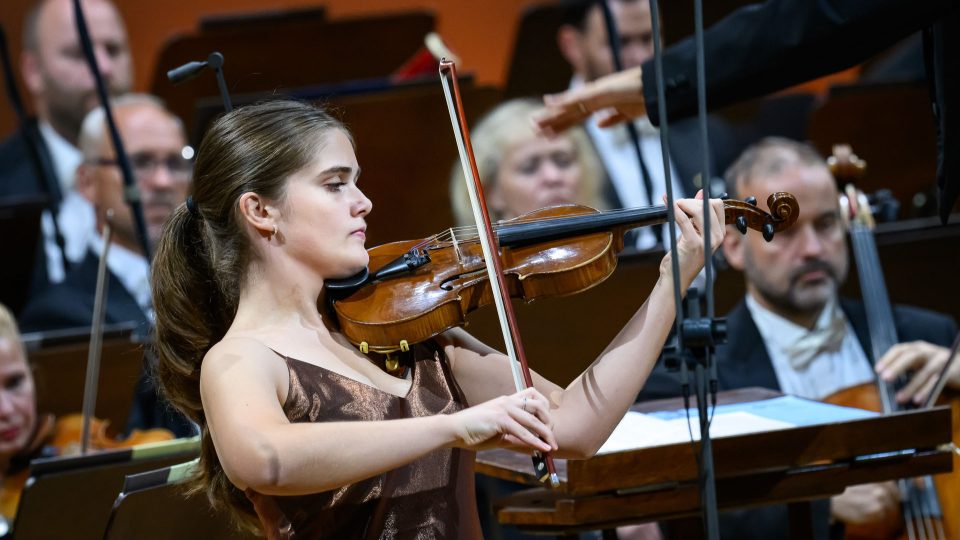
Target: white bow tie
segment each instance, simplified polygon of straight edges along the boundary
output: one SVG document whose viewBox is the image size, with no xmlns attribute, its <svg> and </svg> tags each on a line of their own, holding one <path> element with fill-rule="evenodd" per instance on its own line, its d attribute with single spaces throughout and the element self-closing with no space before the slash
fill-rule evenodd
<svg viewBox="0 0 960 540">
<path fill-rule="evenodd" d="M 790 365 L 796 370 L 803 370 L 807 368 L 812 360 L 822 353 L 827 352 L 835 352 L 839 350 L 846 334 L 847 324 L 840 310 L 835 307 L 831 310 L 830 320 L 825 327 L 812 330 L 806 333 L 793 344 L 783 349 L 788 358 Z"/>
</svg>

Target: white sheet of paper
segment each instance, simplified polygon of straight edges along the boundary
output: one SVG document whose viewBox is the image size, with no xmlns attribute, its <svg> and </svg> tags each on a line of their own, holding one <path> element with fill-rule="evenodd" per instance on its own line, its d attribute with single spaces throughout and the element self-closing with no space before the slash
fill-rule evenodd
<svg viewBox="0 0 960 540">
<path fill-rule="evenodd" d="M 695 440 L 699 439 L 699 425 L 696 416 L 691 416 L 689 430 L 686 418 L 678 418 L 671 420 L 664 420 L 640 413 L 631 411 L 627 413 L 598 452 L 600 454 L 612 453 L 657 446 L 689 442 L 691 429 Z M 715 414 L 710 429 L 711 437 L 718 438 L 795 427 L 793 424 L 760 416 L 746 412 L 738 411 L 734 412 Z"/>
</svg>

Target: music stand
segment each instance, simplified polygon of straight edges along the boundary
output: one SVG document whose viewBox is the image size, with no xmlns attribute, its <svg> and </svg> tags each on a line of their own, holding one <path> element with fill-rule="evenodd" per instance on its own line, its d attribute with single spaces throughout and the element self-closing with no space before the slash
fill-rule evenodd
<svg viewBox="0 0 960 540">
<path fill-rule="evenodd" d="M 4 247 L 9 256 L 5 257 L 5 263 L 0 266 L 0 301 L 14 313 L 18 313 L 24 306 L 31 288 L 37 257 L 45 254 L 37 252 L 40 244 L 40 218 L 46 206 L 46 197 L 41 195 L 6 197 L 0 200 L 0 229 L 15 232 L 7 235 L 4 241 Z"/>
<path fill-rule="evenodd" d="M 23 334 L 23 341 L 37 380 L 37 410 L 41 413 L 52 413 L 58 418 L 68 414 L 81 412 L 83 398 L 83 387 L 90 336 L 89 327 Z M 134 397 L 136 384 L 143 367 L 143 341 L 134 333 L 137 323 L 122 323 L 106 326 L 103 338 L 102 357 L 99 389 L 97 397 L 96 416 L 109 421 L 113 429 L 120 431 L 124 429 Z"/>
<path fill-rule="evenodd" d="M 187 461 L 196 457 L 199 450 L 199 438 L 191 438 L 144 445 L 127 449 L 100 452 L 84 456 L 48 458 L 34 460 L 30 466 L 30 475 L 23 490 L 14 524 L 13 539 L 42 538 L 102 539 L 116 495 L 120 493 L 127 475 Z"/>
<path fill-rule="evenodd" d="M 718 503 L 720 511 L 775 504 L 787 504 L 792 538 L 813 538 L 809 501 L 826 498 L 841 492 L 850 485 L 947 472 L 952 468 L 952 450 L 943 446 L 951 441 L 951 410 L 943 408 L 820 423 L 800 422 L 794 427 L 714 439 Z M 688 441 L 602 455 L 585 460 L 556 460 L 562 486 L 556 490 L 534 488 L 502 499 L 497 519 L 517 526 L 523 531 L 565 535 L 585 530 L 608 529 L 624 524 L 666 520 L 699 515 L 700 507 L 694 451 Z M 503 449 L 477 453 L 477 472 L 509 480 L 535 485 L 523 456 Z M 772 403 L 781 395 L 767 390 L 752 388 L 719 393 L 719 404 Z M 675 410 L 680 400 L 664 400 L 635 405 L 634 411 Z"/>
<path fill-rule="evenodd" d="M 178 540 L 182 538 L 203 538 L 207 540 L 248 539 L 252 540 L 259 537 L 233 526 L 228 515 L 213 510 L 203 493 L 186 494 L 181 481 L 190 475 L 197 462 L 193 461 L 127 476 L 122 491 L 115 501 L 104 536 L 104 540 L 136 538 L 140 540 Z"/>
</svg>

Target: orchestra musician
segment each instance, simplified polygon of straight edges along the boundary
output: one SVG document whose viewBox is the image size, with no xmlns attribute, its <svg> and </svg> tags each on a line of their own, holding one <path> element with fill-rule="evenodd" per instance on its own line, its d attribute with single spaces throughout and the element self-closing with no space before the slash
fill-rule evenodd
<svg viewBox="0 0 960 540">
<path fill-rule="evenodd" d="M 957 328 L 952 318 L 915 307 L 895 306 L 894 315 L 897 333 L 902 342 L 876 362 L 871 356 L 864 304 L 837 295 L 849 269 L 846 229 L 840 210 L 837 185 L 822 157 L 810 145 L 771 136 L 749 147 L 725 174 L 729 191 L 737 197 L 786 190 L 797 197 L 801 210 L 798 222 L 768 243 L 728 233 L 721 250 L 730 265 L 744 274 L 748 294 L 727 316 L 728 341 L 716 349 L 719 391 L 758 386 L 820 401 L 843 389 L 873 381 L 875 371 L 890 379 L 908 369 L 930 368 L 896 395 L 900 403 L 925 395 L 932 383 L 930 372 L 937 373 L 945 363 Z M 815 528 L 819 538 L 829 538 L 829 524 L 876 522 L 891 518 L 899 508 L 899 496 L 894 482 L 850 486 L 844 493 L 814 505 Z M 721 537 L 731 539 L 772 538 L 789 536 L 786 506 L 772 506 L 759 509 L 728 512 L 720 514 Z M 641 393 L 641 400 L 679 395 L 678 375 L 657 366 Z M 949 379 L 950 386 L 960 389 L 960 368 Z"/>
<path fill-rule="evenodd" d="M 38 417 L 33 373 L 28 361 L 16 322 L 11 312 L 0 303 L 0 474 L 3 480 L 0 491 L 0 536 L 9 531 L 15 515 L 20 492 L 26 479 L 25 472 L 31 458 L 43 457 L 45 444 L 53 434 L 53 418 L 48 416 Z"/>
<path fill-rule="evenodd" d="M 142 251 L 132 213 L 124 198 L 124 185 L 106 123 L 104 109 L 98 106 L 88 114 L 83 123 L 80 139 L 84 162 L 78 167 L 76 191 L 95 208 L 96 229 L 91 231 L 84 258 L 67 275 L 65 280 L 32 297 L 20 315 L 20 325 L 26 331 L 46 331 L 59 329 L 92 327 L 99 260 L 104 248 L 103 230 L 107 223 L 107 212 L 112 211 L 112 237 L 106 260 L 109 285 L 104 306 L 104 322 L 109 323 L 136 322 L 136 333 L 145 337 L 151 333 L 153 320 L 149 275 L 149 263 Z M 148 236 L 152 245 L 158 240 L 163 225 L 175 207 L 184 201 L 190 184 L 192 162 L 183 155 L 187 140 L 182 123 L 157 97 L 145 94 L 127 94 L 110 100 L 115 120 L 126 149 L 141 196 Z M 180 436 L 195 435 L 195 428 L 158 397 L 150 372 L 150 354 L 146 358 L 126 430 L 162 427 Z"/>
<path fill-rule="evenodd" d="M 50 189 L 35 167 L 23 131 L 18 131 L 0 143 L 0 198 L 20 195 L 45 194 L 53 199 L 58 209 L 56 217 L 64 243 L 64 254 L 55 241 L 53 222 L 50 215 L 45 215 L 42 227 L 45 257 L 39 259 L 33 288 L 38 293 L 50 283 L 59 283 L 65 278 L 64 257 L 72 264 L 81 262 L 86 252 L 90 232 L 94 226 L 95 216 L 90 203 L 73 189 L 75 173 L 83 158 L 79 143 L 82 120 L 97 104 L 94 80 L 81 52 L 71 0 L 39 0 L 33 3 L 24 20 L 21 72 L 35 111 L 42 150 L 47 155 L 54 177 Z M 83 0 L 82 6 L 87 16 L 89 29 L 98 64 L 110 95 L 117 96 L 130 91 L 133 79 L 132 62 L 125 25 L 116 8 L 110 0 Z"/>
<path fill-rule="evenodd" d="M 658 204 L 666 190 L 665 177 L 659 132 L 643 114 L 633 120 L 638 136 L 643 166 L 638 160 L 635 148 L 624 126 L 606 129 L 597 122 L 602 115 L 585 119 L 584 127 L 601 160 L 605 174 L 604 195 L 610 208 L 629 208 Z M 601 6 L 597 0 L 563 0 L 559 5 L 563 21 L 557 32 L 557 45 L 573 74 L 569 87 L 575 90 L 614 72 L 614 63 Z M 612 0 L 608 2 L 617 32 L 616 40 L 624 68 L 637 67 L 653 57 L 652 19 L 648 0 Z M 703 160 L 696 122 L 676 122 L 669 131 L 670 165 L 674 193 L 689 195 L 697 191 L 694 179 L 701 171 Z M 733 152 L 726 149 L 725 144 L 729 138 L 727 126 L 717 118 L 710 117 L 708 129 L 711 134 L 711 147 L 707 154 L 712 170 L 721 169 L 728 164 Z M 661 241 L 652 234 L 653 229 L 636 230 L 636 247 L 643 249 L 652 247 Z"/>
<path fill-rule="evenodd" d="M 601 210 L 605 208 L 601 187 L 603 169 L 596 154 L 583 129 L 575 128 L 554 139 L 549 139 L 535 132 L 531 119 L 533 114 L 542 108 L 542 103 L 533 99 L 515 99 L 500 104 L 478 121 L 472 130 L 471 139 L 492 220 L 509 220 L 541 208 L 561 204 L 580 204 Z M 473 216 L 461 165 L 458 161 L 453 167 L 450 180 L 451 201 L 457 225 L 474 224 Z"/>
<path fill-rule="evenodd" d="M 358 188 L 360 169 L 348 130 L 322 110 L 299 102 L 275 101 L 237 109 L 214 122 L 198 150 L 192 195 L 170 218 L 157 249 L 153 270 L 160 380 L 168 399 L 202 427 L 203 438 L 200 473 L 194 484 L 253 524 L 260 520 L 269 538 L 364 538 L 393 537 L 477 538 L 479 534 L 473 491 L 473 451 L 503 446 L 524 452 L 551 451 L 558 457 L 584 458 L 594 454 L 630 406 L 661 351 L 674 316 L 670 255 L 663 258 L 661 275 L 644 304 L 596 361 L 565 389 L 534 374 L 535 387 L 516 392 L 505 357 L 457 328 L 411 348 L 411 360 L 395 377 L 348 343 L 325 306 L 324 281 L 353 275 L 368 263 L 364 222 L 372 204 Z M 680 281 L 685 290 L 703 265 L 703 219 L 710 219 L 711 244 L 718 245 L 724 234 L 722 206 L 714 200 L 709 217 L 701 214 L 702 201 L 678 200 L 674 212 L 682 234 L 679 244 Z"/>
</svg>

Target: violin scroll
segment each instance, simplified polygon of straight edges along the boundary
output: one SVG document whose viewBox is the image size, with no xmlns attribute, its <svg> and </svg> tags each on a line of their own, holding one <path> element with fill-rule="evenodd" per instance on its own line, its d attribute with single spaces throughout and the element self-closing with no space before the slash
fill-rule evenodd
<svg viewBox="0 0 960 540">
<path fill-rule="evenodd" d="M 789 193 L 783 192 L 775 192 L 768 197 L 767 202 L 770 213 L 765 212 L 757 207 L 755 198 L 749 196 L 745 201 L 727 200 L 723 201 L 726 223 L 733 223 L 741 233 L 745 234 L 748 229 L 753 229 L 762 233 L 765 240 L 769 242 L 773 239 L 775 232 L 779 232 L 791 226 L 799 216 L 799 206 L 795 197 Z"/>
</svg>

